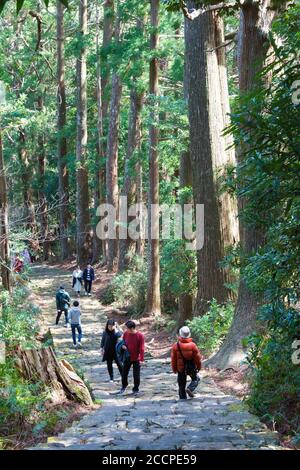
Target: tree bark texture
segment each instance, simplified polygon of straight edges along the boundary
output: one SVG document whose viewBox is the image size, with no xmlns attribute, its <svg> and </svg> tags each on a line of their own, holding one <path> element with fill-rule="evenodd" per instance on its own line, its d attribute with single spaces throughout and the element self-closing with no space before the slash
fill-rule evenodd
<svg viewBox="0 0 300 470">
<path fill-rule="evenodd" d="M 155 204 L 159 205 L 159 170 L 158 147 L 159 139 L 158 116 L 158 106 L 156 102 L 158 94 L 158 59 L 154 56 L 151 60 L 150 64 L 149 91 L 150 96 L 153 101 L 150 118 L 149 139 L 150 144 L 149 159 L 149 186 L 148 209 L 148 283 L 146 313 L 153 315 L 161 315 L 160 279 L 159 241 L 159 214 L 154 214 L 153 220 L 151 220 L 151 206 Z M 156 51 L 158 44 L 159 8 L 160 4 L 159 0 L 151 0 L 151 26 L 152 28 L 150 40 L 150 48 L 152 52 Z"/>
<path fill-rule="evenodd" d="M 194 204 L 204 204 L 204 247 L 197 252 L 197 265 L 198 288 L 195 315 L 203 315 L 209 307 L 209 303 L 214 297 L 221 305 L 231 298 L 231 291 L 224 286 L 230 281 L 230 274 L 219 265 L 224 256 L 226 247 L 238 241 L 238 230 L 236 202 L 227 194 L 220 194 L 219 187 L 219 178 L 223 173 L 226 165 L 234 164 L 235 160 L 233 152 L 226 150 L 227 139 L 223 137 L 222 132 L 228 122 L 229 99 L 226 78 L 226 69 L 225 58 L 218 48 L 223 38 L 223 27 L 221 19 L 215 11 L 208 11 L 201 15 L 193 21 L 185 20 L 186 69 L 190 132 L 190 147 L 193 182 Z"/>
<path fill-rule="evenodd" d="M 56 17 L 57 21 L 57 129 L 58 133 L 57 144 L 57 154 L 59 206 L 59 233 L 61 253 L 61 259 L 64 260 L 68 258 L 69 254 L 68 230 L 69 212 L 68 208 L 69 204 L 69 194 L 68 173 L 66 157 L 67 157 L 67 140 L 64 134 L 66 123 L 66 99 L 65 76 L 65 64 L 64 41 L 64 5 L 58 0 L 57 1 L 57 13 Z"/>
<path fill-rule="evenodd" d="M 77 103 L 77 137 L 76 160 L 76 178 L 77 182 L 76 201 L 77 225 L 77 255 L 79 264 L 83 265 L 90 261 L 91 255 L 90 219 L 89 208 L 89 197 L 88 174 L 86 165 L 87 155 L 87 77 L 86 54 L 86 47 L 84 42 L 87 34 L 87 0 L 81 0 L 79 6 L 79 19 L 81 35 L 80 54 L 77 63 L 77 88 L 78 92 Z"/>
</svg>

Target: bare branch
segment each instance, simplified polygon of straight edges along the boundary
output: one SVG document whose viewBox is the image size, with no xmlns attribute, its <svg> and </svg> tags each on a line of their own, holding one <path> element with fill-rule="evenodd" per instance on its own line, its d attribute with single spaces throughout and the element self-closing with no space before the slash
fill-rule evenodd
<svg viewBox="0 0 300 470">
<path fill-rule="evenodd" d="M 184 0 L 183 0 L 181 1 L 180 2 L 180 7 L 184 15 L 188 20 L 192 21 L 201 15 L 207 12 L 209 12 L 227 9 L 234 7 L 239 3 L 237 2 L 231 3 L 227 3 L 223 2 L 215 5 L 213 5 L 203 8 L 189 10 Z"/>
</svg>

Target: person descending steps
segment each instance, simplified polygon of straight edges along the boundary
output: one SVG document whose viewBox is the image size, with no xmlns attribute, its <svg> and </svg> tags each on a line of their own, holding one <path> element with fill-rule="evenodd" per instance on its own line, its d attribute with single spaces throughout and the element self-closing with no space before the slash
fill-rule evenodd
<svg viewBox="0 0 300 470">
<path fill-rule="evenodd" d="M 82 278 L 83 278 L 84 281 L 85 295 L 91 296 L 92 283 L 95 279 L 95 275 L 94 270 L 91 265 L 92 264 L 88 264 L 86 268 L 84 269 Z"/>
<path fill-rule="evenodd" d="M 172 369 L 175 374 L 176 372 L 178 376 L 179 396 L 180 399 L 187 399 L 187 393 L 192 399 L 194 396 L 194 392 L 198 385 L 200 380 L 198 373 L 201 368 L 201 355 L 199 349 L 190 336 L 190 329 L 186 326 L 184 326 L 178 330 L 178 341 L 173 346 L 171 352 L 171 359 Z M 186 389 L 187 376 L 191 376 L 192 381 Z"/>
<path fill-rule="evenodd" d="M 116 346 L 118 338 L 122 337 L 122 332 L 114 320 L 111 319 L 107 321 L 105 329 L 102 336 L 101 345 L 101 352 L 103 356 L 102 361 L 107 363 L 107 367 L 110 379 L 110 383 L 114 381 L 113 361 L 115 361 L 119 370 L 121 376 L 122 374 L 122 367 L 118 359 L 116 350 Z"/>
<path fill-rule="evenodd" d="M 72 287 L 78 297 L 80 296 L 82 285 L 82 281 L 83 273 L 78 265 L 77 267 L 73 272 L 73 278 Z"/>
<path fill-rule="evenodd" d="M 130 357 L 124 360 L 122 376 L 122 387 L 118 394 L 120 395 L 124 393 L 128 385 L 128 376 L 131 366 L 133 367 L 133 372 L 134 386 L 132 390 L 134 395 L 138 395 L 139 391 L 140 381 L 140 371 L 141 367 L 139 363 L 144 362 L 144 352 L 145 346 L 144 335 L 140 332 L 137 331 L 135 322 L 130 320 L 125 323 L 126 330 L 123 337 L 125 344 L 121 347 L 125 350 L 127 349 Z"/>
</svg>

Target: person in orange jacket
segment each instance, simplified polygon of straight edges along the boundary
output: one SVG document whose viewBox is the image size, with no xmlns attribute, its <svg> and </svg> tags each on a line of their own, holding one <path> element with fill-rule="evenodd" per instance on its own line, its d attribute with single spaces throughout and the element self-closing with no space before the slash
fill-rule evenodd
<svg viewBox="0 0 300 470">
<path fill-rule="evenodd" d="M 192 399 L 194 396 L 194 392 L 198 385 L 200 380 L 197 374 L 201 368 L 201 355 L 197 346 L 193 341 L 191 337 L 190 330 L 187 326 L 184 326 L 179 329 L 178 340 L 172 347 L 171 354 L 171 363 L 173 372 L 178 374 L 179 398 L 182 399 L 187 399 L 187 393 Z M 191 382 L 186 389 L 187 378 L 188 374 L 191 378 Z"/>
</svg>

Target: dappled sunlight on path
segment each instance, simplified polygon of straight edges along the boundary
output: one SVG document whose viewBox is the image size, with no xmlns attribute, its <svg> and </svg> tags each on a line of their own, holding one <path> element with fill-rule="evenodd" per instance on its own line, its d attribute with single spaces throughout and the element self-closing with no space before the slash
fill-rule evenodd
<svg viewBox="0 0 300 470">
<path fill-rule="evenodd" d="M 131 393 L 132 376 L 127 390 L 124 396 L 111 395 L 120 388 L 120 378 L 114 383 L 109 383 L 107 371 L 100 354 L 100 346 L 101 334 L 106 321 L 105 312 L 100 303 L 94 296 L 79 299 L 82 310 L 83 347 L 80 351 L 73 348 L 70 329 L 63 326 L 63 317 L 59 327 L 54 327 L 56 313 L 55 302 L 55 292 L 62 283 L 71 295 L 71 273 L 47 266 L 34 266 L 32 288 L 40 297 L 39 304 L 43 311 L 43 326 L 51 328 L 58 357 L 63 357 L 82 370 L 92 389 L 95 398 L 102 400 L 102 407 L 91 412 L 55 438 L 49 438 L 48 443 L 40 445 L 34 449 L 103 449 L 107 450 L 164 449 L 181 449 L 185 450 L 208 449 L 278 449 L 278 435 L 268 430 L 256 417 L 249 413 L 241 401 L 234 397 L 222 393 L 211 379 L 203 374 L 196 398 L 183 401 L 177 400 L 177 391 L 176 376 L 170 372 L 170 359 L 148 359 L 142 366 L 140 396 L 134 397 Z"/>
</svg>

